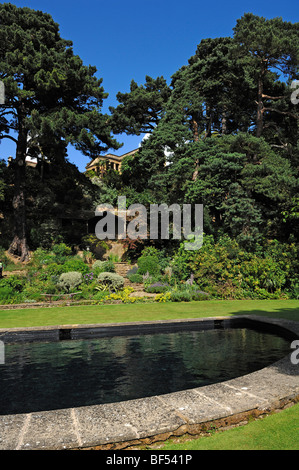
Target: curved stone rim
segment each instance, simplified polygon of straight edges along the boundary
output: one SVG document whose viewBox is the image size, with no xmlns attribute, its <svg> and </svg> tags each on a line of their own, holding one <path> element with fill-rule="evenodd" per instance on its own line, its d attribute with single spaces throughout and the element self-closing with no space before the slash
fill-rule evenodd
<svg viewBox="0 0 299 470">
<path fill-rule="evenodd" d="M 239 422 L 249 415 L 257 416 L 299 400 L 299 365 L 292 364 L 290 358 L 291 350 L 289 355 L 269 366 L 249 374 L 219 383 L 157 396 L 121 402 L 23 414 L 0 416 L 0 450 L 44 450 L 97 448 L 102 449 L 119 448 L 166 439 L 172 435 L 181 435 L 186 433 L 197 434 L 211 425 L 216 427 Z M 0 329 L 0 339 L 5 342 L 51 339 L 56 340 L 81 336 L 88 337 L 101 329 L 103 334 L 129 334 L 144 329 L 179 329 L 191 327 L 195 324 L 228 325 L 240 321 L 267 329 L 278 329 L 289 335 L 292 339 L 299 338 L 299 322 L 251 315 L 240 315 L 232 317 L 211 317 L 196 319 L 189 319 L 93 325 L 67 325 L 47 327 Z"/>
</svg>

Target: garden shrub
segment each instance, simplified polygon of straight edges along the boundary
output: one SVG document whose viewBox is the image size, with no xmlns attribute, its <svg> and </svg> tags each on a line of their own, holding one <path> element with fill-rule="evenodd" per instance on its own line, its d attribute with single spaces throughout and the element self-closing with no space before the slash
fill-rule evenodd
<svg viewBox="0 0 299 470">
<path fill-rule="evenodd" d="M 106 241 L 102 240 L 99 240 L 96 236 L 96 235 L 89 234 L 82 237 L 82 243 L 87 247 L 88 247 L 94 258 L 101 259 L 105 253 L 109 250 L 109 245 Z"/>
<path fill-rule="evenodd" d="M 207 300 L 209 298 L 209 294 L 206 292 L 195 290 L 194 291 L 190 291 L 191 297 L 193 301 L 198 301 Z"/>
<path fill-rule="evenodd" d="M 27 284 L 22 293 L 22 294 L 24 301 L 44 301 L 45 297 L 41 294 L 53 294 L 58 293 L 59 289 L 58 290 L 57 282 L 56 284 L 50 280 L 45 281 L 34 282 L 30 285 L 31 284 Z"/>
<path fill-rule="evenodd" d="M 78 257 L 72 257 L 68 260 L 62 265 L 63 269 L 63 273 L 72 272 L 79 272 L 83 275 L 89 272 L 90 270 L 88 266 L 83 260 L 82 258 Z"/>
<path fill-rule="evenodd" d="M 61 244 L 55 244 L 52 248 L 52 252 L 58 257 L 62 257 L 71 256 L 72 254 L 72 249 L 64 243 L 59 243 Z"/>
<path fill-rule="evenodd" d="M 138 266 L 138 270 L 137 273 L 145 275 L 147 273 L 152 276 L 159 275 L 161 271 L 161 269 L 159 263 L 159 257 L 155 254 L 150 254 L 144 253 L 139 258 L 137 262 Z"/>
<path fill-rule="evenodd" d="M 190 302 L 192 299 L 192 295 L 189 291 L 185 290 L 179 291 L 181 290 L 175 290 L 171 292 L 170 293 L 170 297 L 171 301 L 176 302 Z"/>
<path fill-rule="evenodd" d="M 169 292 L 165 292 L 167 293 L 161 293 L 156 295 L 154 301 L 157 302 L 167 302 L 171 301 L 171 293 Z"/>
<path fill-rule="evenodd" d="M 135 274 L 127 275 L 127 278 L 131 281 L 129 282 L 136 283 L 142 284 L 143 282 L 143 276 L 141 274 L 137 274 L 137 273 Z"/>
<path fill-rule="evenodd" d="M 44 296 L 42 296 L 42 294 L 44 292 L 41 288 L 39 284 L 35 284 L 37 285 L 29 285 L 24 289 L 22 293 L 23 299 L 24 302 L 33 301 L 37 302 L 46 300 L 44 298 Z"/>
<path fill-rule="evenodd" d="M 40 268 L 51 263 L 55 263 L 57 261 L 55 257 L 55 254 L 48 251 L 42 248 L 37 248 L 33 254 L 31 261 L 30 260 L 30 265 L 35 267 L 39 269 Z"/>
<path fill-rule="evenodd" d="M 103 261 L 97 260 L 92 266 L 92 270 L 96 276 L 103 272 L 108 272 L 115 273 L 115 268 L 114 264 L 111 260 Z"/>
<path fill-rule="evenodd" d="M 255 252 L 246 251 L 233 239 L 225 235 L 215 242 L 213 236 L 205 235 L 202 248 L 197 251 L 189 251 L 184 249 L 184 241 L 180 246 L 172 262 L 173 273 L 177 282 L 186 281 L 194 273 L 194 280 L 199 287 L 214 298 L 224 299 L 261 298 L 281 298 L 285 295 L 294 296 L 295 292 L 294 288 L 298 283 L 298 247 L 294 244 L 283 244 L 275 240 L 264 240 L 263 245 L 257 246 Z"/>
<path fill-rule="evenodd" d="M 124 286 L 124 278 L 121 276 L 115 273 L 107 272 L 101 272 L 98 277 L 98 281 L 99 283 L 109 287 L 110 290 L 112 290 L 116 291 L 123 288 Z"/>
<path fill-rule="evenodd" d="M 82 274 L 78 272 L 66 272 L 68 273 L 63 273 L 59 278 L 58 287 L 62 288 L 65 291 L 69 293 L 72 292 L 79 287 L 82 282 Z"/>
<path fill-rule="evenodd" d="M 152 284 L 145 288 L 145 291 L 149 293 L 164 293 L 168 291 L 169 291 L 170 287 L 168 284 L 164 283 L 157 282 L 157 283 Z"/>
<path fill-rule="evenodd" d="M 137 299 L 134 297 L 130 297 L 130 295 L 133 291 L 133 289 L 129 287 L 128 287 L 117 293 L 112 293 L 104 298 L 103 300 L 106 302 L 109 302 L 110 300 L 115 301 L 120 301 L 123 303 L 132 303 L 136 302 Z"/>
<path fill-rule="evenodd" d="M 21 292 L 23 289 L 25 285 L 26 280 L 25 277 L 19 277 L 15 275 L 10 276 L 2 278 L 0 281 L 0 289 L 5 288 L 10 288 L 15 292 Z"/>
<path fill-rule="evenodd" d="M 89 272 L 91 273 L 87 273 L 83 275 L 83 282 L 87 285 L 89 285 L 94 282 L 95 278 L 96 277 L 94 272 Z"/>
<path fill-rule="evenodd" d="M 60 275 L 64 272 L 66 272 L 64 269 L 63 265 L 55 263 L 51 263 L 47 265 L 39 272 L 38 277 L 38 279 L 42 281 L 44 280 L 53 279 L 53 281 L 56 277 L 56 281 Z"/>
<path fill-rule="evenodd" d="M 3 304 L 14 303 L 16 299 L 18 296 L 12 287 L 6 286 L 4 287 L 0 287 L 0 303 Z"/>
<path fill-rule="evenodd" d="M 138 266 L 134 266 L 127 272 L 126 277 L 128 277 L 132 275 L 137 273 L 138 269 Z"/>
</svg>

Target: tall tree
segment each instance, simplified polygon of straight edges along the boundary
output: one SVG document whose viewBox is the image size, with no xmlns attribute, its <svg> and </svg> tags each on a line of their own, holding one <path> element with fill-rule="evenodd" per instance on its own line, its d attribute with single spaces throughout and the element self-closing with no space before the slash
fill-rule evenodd
<svg viewBox="0 0 299 470">
<path fill-rule="evenodd" d="M 166 104 L 170 95 L 170 90 L 165 79 L 161 76 L 154 79 L 149 76 L 145 76 L 145 85 L 139 85 L 132 79 L 130 86 L 130 92 L 126 93 L 117 93 L 117 99 L 120 104 L 116 107 L 109 107 L 112 114 L 112 123 L 113 131 L 118 134 L 123 132 L 129 135 L 139 135 L 143 133 L 147 133 L 152 132 L 159 122 L 164 112 Z"/>
<path fill-rule="evenodd" d="M 109 119 L 99 111 L 107 95 L 101 85 L 102 81 L 95 76 L 96 68 L 92 66 L 84 66 L 82 60 L 72 52 L 72 42 L 61 38 L 58 25 L 49 14 L 27 8 L 19 8 L 9 3 L 0 4 L 0 79 L 5 83 L 5 108 L 0 107 L 4 121 L 1 130 L 0 139 L 8 138 L 16 142 L 16 155 L 13 167 L 15 172 L 14 185 L 15 190 L 13 202 L 15 225 L 15 233 L 9 249 L 11 253 L 18 255 L 23 262 L 29 258 L 29 249 L 27 241 L 25 184 L 26 180 L 26 157 L 28 150 L 28 136 L 35 136 L 42 152 L 50 154 L 51 143 L 57 146 L 63 141 L 66 145 L 70 143 L 85 154 L 91 156 L 111 148 L 119 148 L 118 143 L 112 138 L 111 131 L 107 123 Z"/>
<path fill-rule="evenodd" d="M 213 131 L 222 134 L 227 134 L 238 131 L 247 131 L 251 124 L 253 110 L 250 100 L 252 93 L 245 79 L 244 61 L 238 52 L 239 47 L 233 39 L 229 37 L 203 39 L 197 47 L 195 54 L 189 60 L 189 74 L 191 81 L 191 85 L 202 98 L 204 105 L 204 112 L 205 122 L 204 137 L 210 136 Z"/>
<path fill-rule="evenodd" d="M 280 77 L 283 76 L 285 80 L 290 79 L 295 79 L 298 75 L 299 53 L 299 23 L 294 23 L 286 22 L 279 18 L 267 19 L 254 15 L 251 13 L 246 13 L 243 17 L 237 20 L 234 30 L 234 40 L 240 45 L 243 56 L 248 58 L 247 73 L 253 87 L 256 91 L 256 136 L 260 137 L 264 130 L 265 116 L 271 113 L 278 113 L 292 116 L 295 120 L 299 116 L 278 106 L 273 106 L 274 103 L 285 98 L 285 94 L 278 84 Z M 290 102 L 290 93 L 288 93 L 288 98 Z"/>
</svg>

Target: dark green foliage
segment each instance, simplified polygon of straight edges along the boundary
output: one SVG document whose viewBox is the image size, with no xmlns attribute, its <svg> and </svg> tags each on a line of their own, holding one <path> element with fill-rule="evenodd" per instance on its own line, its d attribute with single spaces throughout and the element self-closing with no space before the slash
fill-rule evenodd
<svg viewBox="0 0 299 470">
<path fill-rule="evenodd" d="M 142 284 L 143 282 L 143 276 L 140 274 L 134 273 L 136 274 L 127 274 L 127 278 L 133 283 L 137 283 Z"/>
<path fill-rule="evenodd" d="M 151 293 L 162 293 L 166 292 L 170 290 L 170 286 L 168 285 L 169 284 L 158 282 L 151 284 L 147 287 L 145 289 L 146 292 Z"/>
<path fill-rule="evenodd" d="M 157 255 L 153 254 L 142 254 L 138 259 L 138 269 L 137 273 L 142 275 L 143 274 L 144 275 L 148 273 L 150 276 L 154 276 L 159 274 L 160 272 L 159 259 Z"/>
<path fill-rule="evenodd" d="M 112 115 L 111 124 L 114 132 L 117 134 L 124 132 L 128 134 L 133 134 L 138 135 L 152 131 L 156 127 L 164 113 L 165 106 L 170 95 L 170 90 L 164 78 L 162 77 L 152 78 L 146 75 L 145 80 L 145 85 L 139 85 L 132 79 L 129 93 L 117 93 L 117 99 L 120 103 L 116 108 L 110 107 Z"/>
<path fill-rule="evenodd" d="M 0 290 L 4 288 L 8 288 L 13 289 L 14 292 L 20 292 L 23 290 L 26 280 L 24 277 L 19 277 L 15 275 L 11 275 L 10 277 L 4 278 L 0 280 Z"/>
<path fill-rule="evenodd" d="M 105 272 L 109 272 L 113 273 L 115 272 L 115 268 L 114 263 L 110 260 L 104 261 L 100 261 L 98 260 L 93 264 L 92 269 L 93 272 L 97 277 L 100 273 Z"/>
<path fill-rule="evenodd" d="M 294 244 L 280 244 L 277 240 L 265 242 L 257 247 L 254 253 L 245 250 L 234 240 L 226 236 L 220 238 L 218 242 L 214 241 L 213 237 L 205 235 L 203 247 L 199 250 L 192 253 L 184 250 L 183 244 L 174 259 L 173 264 L 173 271 L 177 279 L 187 279 L 192 273 L 197 286 L 215 298 L 282 298 L 286 295 L 293 296 L 296 288 L 299 284 L 299 277 L 298 246 Z"/>
<path fill-rule="evenodd" d="M 84 66 L 79 56 L 74 55 L 71 42 L 61 38 L 58 25 L 49 14 L 27 8 L 19 8 L 9 3 L 0 4 L 1 27 L 0 32 L 0 79 L 4 81 L 6 91 L 5 112 L 0 108 L 1 116 L 0 138 L 11 138 L 16 144 L 16 157 L 13 163 L 15 191 L 14 198 L 15 232 L 10 248 L 11 253 L 19 255 L 22 262 L 29 259 L 29 250 L 27 237 L 26 198 L 25 190 L 26 182 L 26 169 L 25 160 L 28 150 L 34 156 L 41 155 L 42 178 L 45 160 L 60 163 L 66 158 L 66 146 L 70 143 L 86 155 L 92 156 L 110 148 L 118 148 L 119 144 L 111 137 L 111 129 L 107 123 L 108 117 L 100 113 L 103 101 L 107 96 L 102 86 L 102 80 L 95 76 L 96 68 L 92 66 Z M 17 136 L 8 135 L 10 131 L 15 131 Z"/>
</svg>

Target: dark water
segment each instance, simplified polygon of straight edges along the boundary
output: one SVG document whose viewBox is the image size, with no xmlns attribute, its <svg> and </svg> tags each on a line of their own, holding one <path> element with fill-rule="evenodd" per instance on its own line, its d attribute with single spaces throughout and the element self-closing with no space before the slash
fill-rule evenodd
<svg viewBox="0 0 299 470">
<path fill-rule="evenodd" d="M 223 381 L 257 370 L 274 362 L 290 352 L 290 342 L 276 335 L 247 329 L 212 330 L 136 336 L 127 336 L 42 343 L 24 343 L 5 346 L 5 364 L 0 366 L 0 414 L 13 414 L 107 403 L 156 395 L 178 391 Z"/>
</svg>

